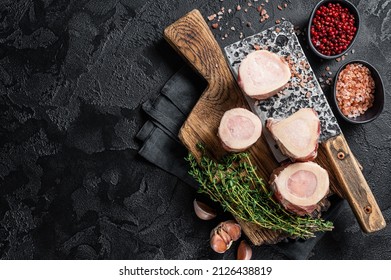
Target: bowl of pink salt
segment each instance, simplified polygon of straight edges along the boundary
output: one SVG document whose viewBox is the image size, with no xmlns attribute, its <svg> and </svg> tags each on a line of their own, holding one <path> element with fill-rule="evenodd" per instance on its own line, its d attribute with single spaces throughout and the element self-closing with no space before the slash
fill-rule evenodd
<svg viewBox="0 0 391 280">
<path fill-rule="evenodd" d="M 357 60 L 346 63 L 340 67 L 336 75 L 334 85 L 334 101 L 336 105 L 337 111 L 341 118 L 351 123 L 358 124 L 367 123 L 377 118 L 381 113 L 384 107 L 385 98 L 383 82 L 381 77 L 377 70 L 372 65 L 365 61 Z"/>
</svg>

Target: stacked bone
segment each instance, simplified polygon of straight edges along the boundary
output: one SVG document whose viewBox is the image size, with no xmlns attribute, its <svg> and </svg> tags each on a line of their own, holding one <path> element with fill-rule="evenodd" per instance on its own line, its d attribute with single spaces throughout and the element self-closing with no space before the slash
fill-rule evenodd
<svg viewBox="0 0 391 280">
<path fill-rule="evenodd" d="M 320 122 L 316 111 L 311 108 L 303 108 L 285 119 L 277 120 L 271 118 L 267 120 L 266 126 L 276 141 L 281 152 L 288 157 L 291 161 L 274 170 L 269 182 L 275 198 L 285 209 L 300 216 L 309 215 L 318 215 L 326 203 L 326 198 L 329 192 L 329 179 L 327 171 L 312 161 L 316 158 L 320 131 Z M 238 83 L 245 94 L 254 99 L 263 100 L 275 95 L 285 88 L 291 77 L 290 68 L 284 59 L 273 53 L 263 50 L 251 52 L 240 64 L 238 76 Z M 229 152 L 238 152 L 246 150 L 260 138 L 262 131 L 262 123 L 258 116 L 243 108 L 235 108 L 225 112 L 220 122 L 218 132 L 223 148 Z M 217 250 L 216 244 L 212 243 L 212 248 L 217 252 L 222 252 L 229 248 L 228 243 L 220 242 L 225 250 Z M 214 230 L 213 241 L 223 240 Z"/>
<path fill-rule="evenodd" d="M 311 108 L 302 108 L 287 118 L 282 120 L 268 119 L 266 126 L 276 141 L 281 152 L 291 159 L 291 163 L 286 164 L 274 170 L 269 181 L 275 197 L 287 210 L 299 215 L 310 215 L 320 211 L 325 199 L 329 192 L 329 180 L 327 171 L 312 161 L 316 158 L 320 131 L 320 122 L 316 111 Z M 244 93 L 253 99 L 264 100 L 280 92 L 290 80 L 291 74 L 288 64 L 276 54 L 263 50 L 251 52 L 241 63 L 238 74 L 238 82 Z M 258 128 L 257 133 L 250 129 L 250 125 L 243 126 L 239 117 L 232 117 L 229 110 L 223 117 L 219 130 L 219 135 L 226 150 L 231 151 L 244 150 L 256 141 L 243 141 L 243 139 L 254 139 L 259 137 L 261 128 L 257 123 Z M 233 142 L 226 135 L 236 135 L 235 145 L 226 145 Z M 221 131 L 230 131 L 230 133 L 221 133 Z M 226 124 L 230 123 L 231 127 Z"/>
<path fill-rule="evenodd" d="M 270 183 L 276 198 L 286 209 L 299 215 L 313 214 L 315 210 L 319 213 L 324 204 L 324 198 L 329 194 L 329 180 L 327 171 L 312 161 L 316 158 L 319 138 L 320 134 L 320 122 L 316 112 L 310 108 L 302 108 L 287 118 L 282 120 L 276 120 L 271 118 L 267 120 L 267 127 L 276 141 L 281 152 L 288 157 L 293 162 L 275 170 L 270 179 Z"/>
</svg>

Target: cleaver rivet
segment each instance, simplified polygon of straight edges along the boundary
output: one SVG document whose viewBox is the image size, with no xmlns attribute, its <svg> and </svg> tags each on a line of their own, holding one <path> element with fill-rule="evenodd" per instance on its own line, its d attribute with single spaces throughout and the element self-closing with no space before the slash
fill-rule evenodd
<svg viewBox="0 0 391 280">
<path fill-rule="evenodd" d="M 343 160 L 345 157 L 345 153 L 343 152 L 339 152 L 337 155 L 338 159 Z"/>
<path fill-rule="evenodd" d="M 364 211 L 368 214 L 371 214 L 372 212 L 372 207 L 369 205 L 368 205 L 364 207 Z"/>
</svg>

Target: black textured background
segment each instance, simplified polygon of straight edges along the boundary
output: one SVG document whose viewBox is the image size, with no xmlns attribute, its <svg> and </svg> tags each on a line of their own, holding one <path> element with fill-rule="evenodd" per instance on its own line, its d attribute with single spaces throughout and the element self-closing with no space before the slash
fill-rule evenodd
<svg viewBox="0 0 391 280">
<path fill-rule="evenodd" d="M 0 256 L 4 259 L 201 259 L 235 258 L 234 248 L 224 255 L 214 254 L 208 245 L 209 232 L 218 221 L 205 222 L 197 219 L 193 212 L 192 202 L 196 192 L 179 180 L 140 158 L 137 153 L 140 144 L 133 138 L 146 119 L 139 106 L 146 100 L 155 98 L 166 80 L 182 66 L 183 62 L 161 38 L 164 27 L 194 8 L 198 8 L 205 17 L 217 11 L 223 6 L 234 10 L 221 21 L 222 30 L 213 30 L 222 47 L 239 39 L 239 31 L 247 36 L 273 25 L 276 19 L 283 17 L 304 28 L 311 10 L 318 1 L 282 1 L 270 0 L 266 7 L 272 19 L 261 24 L 255 7 L 248 7 L 248 13 L 243 11 L 249 1 L 217 0 L 159 0 L 0 0 Z M 391 216 L 391 143 L 391 102 L 387 102 L 383 114 L 371 124 L 350 126 L 340 122 L 351 148 L 364 167 L 364 173 L 389 224 Z M 362 233 L 350 209 L 346 208 L 335 224 L 335 230 L 324 237 L 311 254 L 312 259 L 391 259 L 391 226 L 377 233 L 368 235 Z M 364 59 L 375 65 L 381 74 L 390 100 L 391 71 L 391 0 L 356 1 L 362 17 L 362 28 L 353 54 L 346 57 Z M 254 248 L 254 259 L 280 259 L 285 257 L 267 246 Z M 342 62 L 319 61 L 306 50 L 318 76 L 328 64 L 334 73 Z M 277 5 L 286 2 L 289 8 L 279 11 Z M 238 2 L 243 6 L 241 12 L 234 9 Z M 327 87 L 326 94 L 332 94 Z"/>
</svg>

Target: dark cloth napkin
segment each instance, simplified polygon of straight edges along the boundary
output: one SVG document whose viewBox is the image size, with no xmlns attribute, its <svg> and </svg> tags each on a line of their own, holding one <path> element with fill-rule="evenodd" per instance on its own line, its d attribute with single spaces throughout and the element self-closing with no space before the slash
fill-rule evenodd
<svg viewBox="0 0 391 280">
<path fill-rule="evenodd" d="M 148 100 L 143 105 L 143 110 L 149 115 L 150 120 L 146 122 L 136 137 L 144 143 L 138 152 L 141 156 L 168 172 L 178 177 L 193 187 L 198 188 L 197 182 L 188 174 L 188 164 L 184 159 L 187 155 L 187 151 L 178 138 L 179 131 L 183 123 L 198 100 L 206 85 L 205 81 L 194 73 L 189 67 L 185 66 L 178 72 L 166 83 L 157 99 L 153 101 Z"/>
<path fill-rule="evenodd" d="M 142 157 L 166 171 L 176 176 L 194 188 L 199 188 L 196 182 L 188 173 L 188 164 L 184 159 L 187 154 L 186 148 L 182 145 L 177 136 L 180 128 L 199 98 L 201 94 L 206 86 L 206 82 L 185 65 L 181 70 L 174 74 L 172 78 L 166 83 L 157 99 L 153 101 L 148 101 L 143 104 L 143 110 L 147 113 L 150 118 L 141 129 L 136 137 L 143 143 L 139 151 L 139 153 Z M 315 245 L 325 233 L 319 233 L 316 237 L 305 241 L 288 239 L 273 246 L 276 249 L 282 253 L 288 258 L 293 259 L 307 259 Z M 331 208 L 322 216 L 328 220 L 334 221 L 341 212 L 343 201 L 336 197 L 332 197 Z"/>
</svg>

